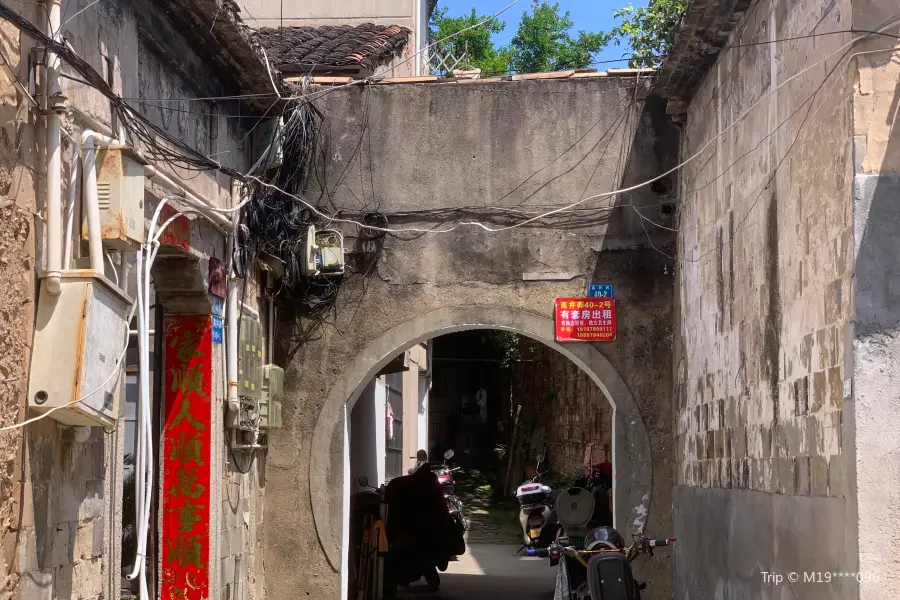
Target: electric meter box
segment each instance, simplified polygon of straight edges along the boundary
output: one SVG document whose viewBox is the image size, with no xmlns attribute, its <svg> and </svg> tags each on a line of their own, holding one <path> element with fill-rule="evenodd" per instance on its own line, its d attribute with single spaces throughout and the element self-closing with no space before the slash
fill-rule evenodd
<svg viewBox="0 0 900 600">
<path fill-rule="evenodd" d="M 260 429 L 277 428 L 282 427 L 281 414 L 284 380 L 284 370 L 276 365 L 270 364 L 264 366 L 264 375 L 262 391 L 259 406 Z"/>
<path fill-rule="evenodd" d="M 239 395 L 257 400 L 259 401 L 262 387 L 262 356 L 263 338 L 262 327 L 259 321 L 247 316 L 243 316 L 240 323 L 239 344 Z"/>
<path fill-rule="evenodd" d="M 124 149 L 101 149 L 96 151 L 96 167 L 101 236 L 104 245 L 116 250 L 133 251 L 145 241 L 144 190 L 145 182 L 145 166 L 132 151 Z M 88 240 L 86 212 L 82 210 L 82 238 Z"/>
<path fill-rule="evenodd" d="M 67 425 L 114 427 L 125 403 L 121 401 L 124 377 L 120 362 L 123 358 L 129 328 L 128 315 L 133 301 L 107 279 L 93 270 L 72 270 L 61 273 L 61 292 L 55 296 L 47 292 L 47 279 L 41 281 L 29 381 L 28 404 L 37 413 L 48 413 L 56 420 Z"/>
<path fill-rule="evenodd" d="M 305 234 L 304 245 L 304 255 L 301 265 L 301 270 L 304 275 L 314 277 L 329 275 L 343 275 L 345 266 L 345 253 L 342 234 L 336 230 L 316 230 L 314 226 L 309 225 Z"/>
</svg>

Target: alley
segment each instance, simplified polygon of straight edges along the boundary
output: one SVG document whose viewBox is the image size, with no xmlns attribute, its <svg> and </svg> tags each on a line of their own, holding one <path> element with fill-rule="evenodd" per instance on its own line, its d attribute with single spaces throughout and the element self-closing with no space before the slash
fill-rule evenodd
<svg viewBox="0 0 900 600">
<path fill-rule="evenodd" d="M 423 581 L 398 594 L 398 598 L 412 598 L 427 597 L 451 600 L 485 600 L 511 596 L 519 600 L 552 600 L 555 572 L 546 559 L 532 558 L 516 553 L 516 546 L 509 544 L 485 544 L 477 543 L 467 547 L 467 553 L 449 565 L 446 573 L 441 574 L 441 589 L 436 593 L 429 592 Z"/>
</svg>

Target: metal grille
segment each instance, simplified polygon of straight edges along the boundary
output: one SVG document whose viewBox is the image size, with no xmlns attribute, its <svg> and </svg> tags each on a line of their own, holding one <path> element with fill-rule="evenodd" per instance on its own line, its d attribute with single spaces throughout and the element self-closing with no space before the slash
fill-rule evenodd
<svg viewBox="0 0 900 600">
<path fill-rule="evenodd" d="M 393 414 L 392 427 L 388 429 L 386 438 L 385 476 L 388 481 L 395 477 L 401 476 L 403 467 L 403 372 L 386 375 L 386 391 L 387 401 L 391 406 Z"/>
</svg>

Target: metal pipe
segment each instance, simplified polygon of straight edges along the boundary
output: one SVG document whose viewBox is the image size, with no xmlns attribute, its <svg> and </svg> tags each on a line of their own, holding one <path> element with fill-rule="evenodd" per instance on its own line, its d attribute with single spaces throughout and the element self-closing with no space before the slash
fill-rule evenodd
<svg viewBox="0 0 900 600">
<path fill-rule="evenodd" d="M 61 114 L 65 109 L 64 103 L 65 99 L 61 92 L 58 55 L 48 49 L 46 56 L 46 95 L 48 112 L 47 119 L 47 171 L 46 175 L 47 193 L 46 204 L 47 250 L 46 266 L 47 274 L 47 291 L 54 296 L 60 293 L 61 281 L 62 255 L 61 239 L 62 235 L 61 212 L 62 198 Z M 61 0 L 47 0 L 48 24 L 48 35 L 56 40 L 61 22 Z M 102 255 L 100 265 L 102 269 Z"/>
</svg>

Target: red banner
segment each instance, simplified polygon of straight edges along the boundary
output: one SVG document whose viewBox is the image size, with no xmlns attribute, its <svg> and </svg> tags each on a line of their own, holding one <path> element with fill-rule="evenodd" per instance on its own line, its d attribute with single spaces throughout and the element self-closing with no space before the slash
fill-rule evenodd
<svg viewBox="0 0 900 600">
<path fill-rule="evenodd" d="M 601 342 L 616 341 L 616 300 L 611 298 L 560 298 L 555 301 L 555 336 L 557 342 L 579 341 L 584 342 Z"/>
<path fill-rule="evenodd" d="M 162 555 L 161 600 L 207 600 L 209 596 L 211 450 L 212 408 L 212 317 L 208 315 L 167 316 L 165 323 L 165 422 L 163 441 Z"/>
</svg>

